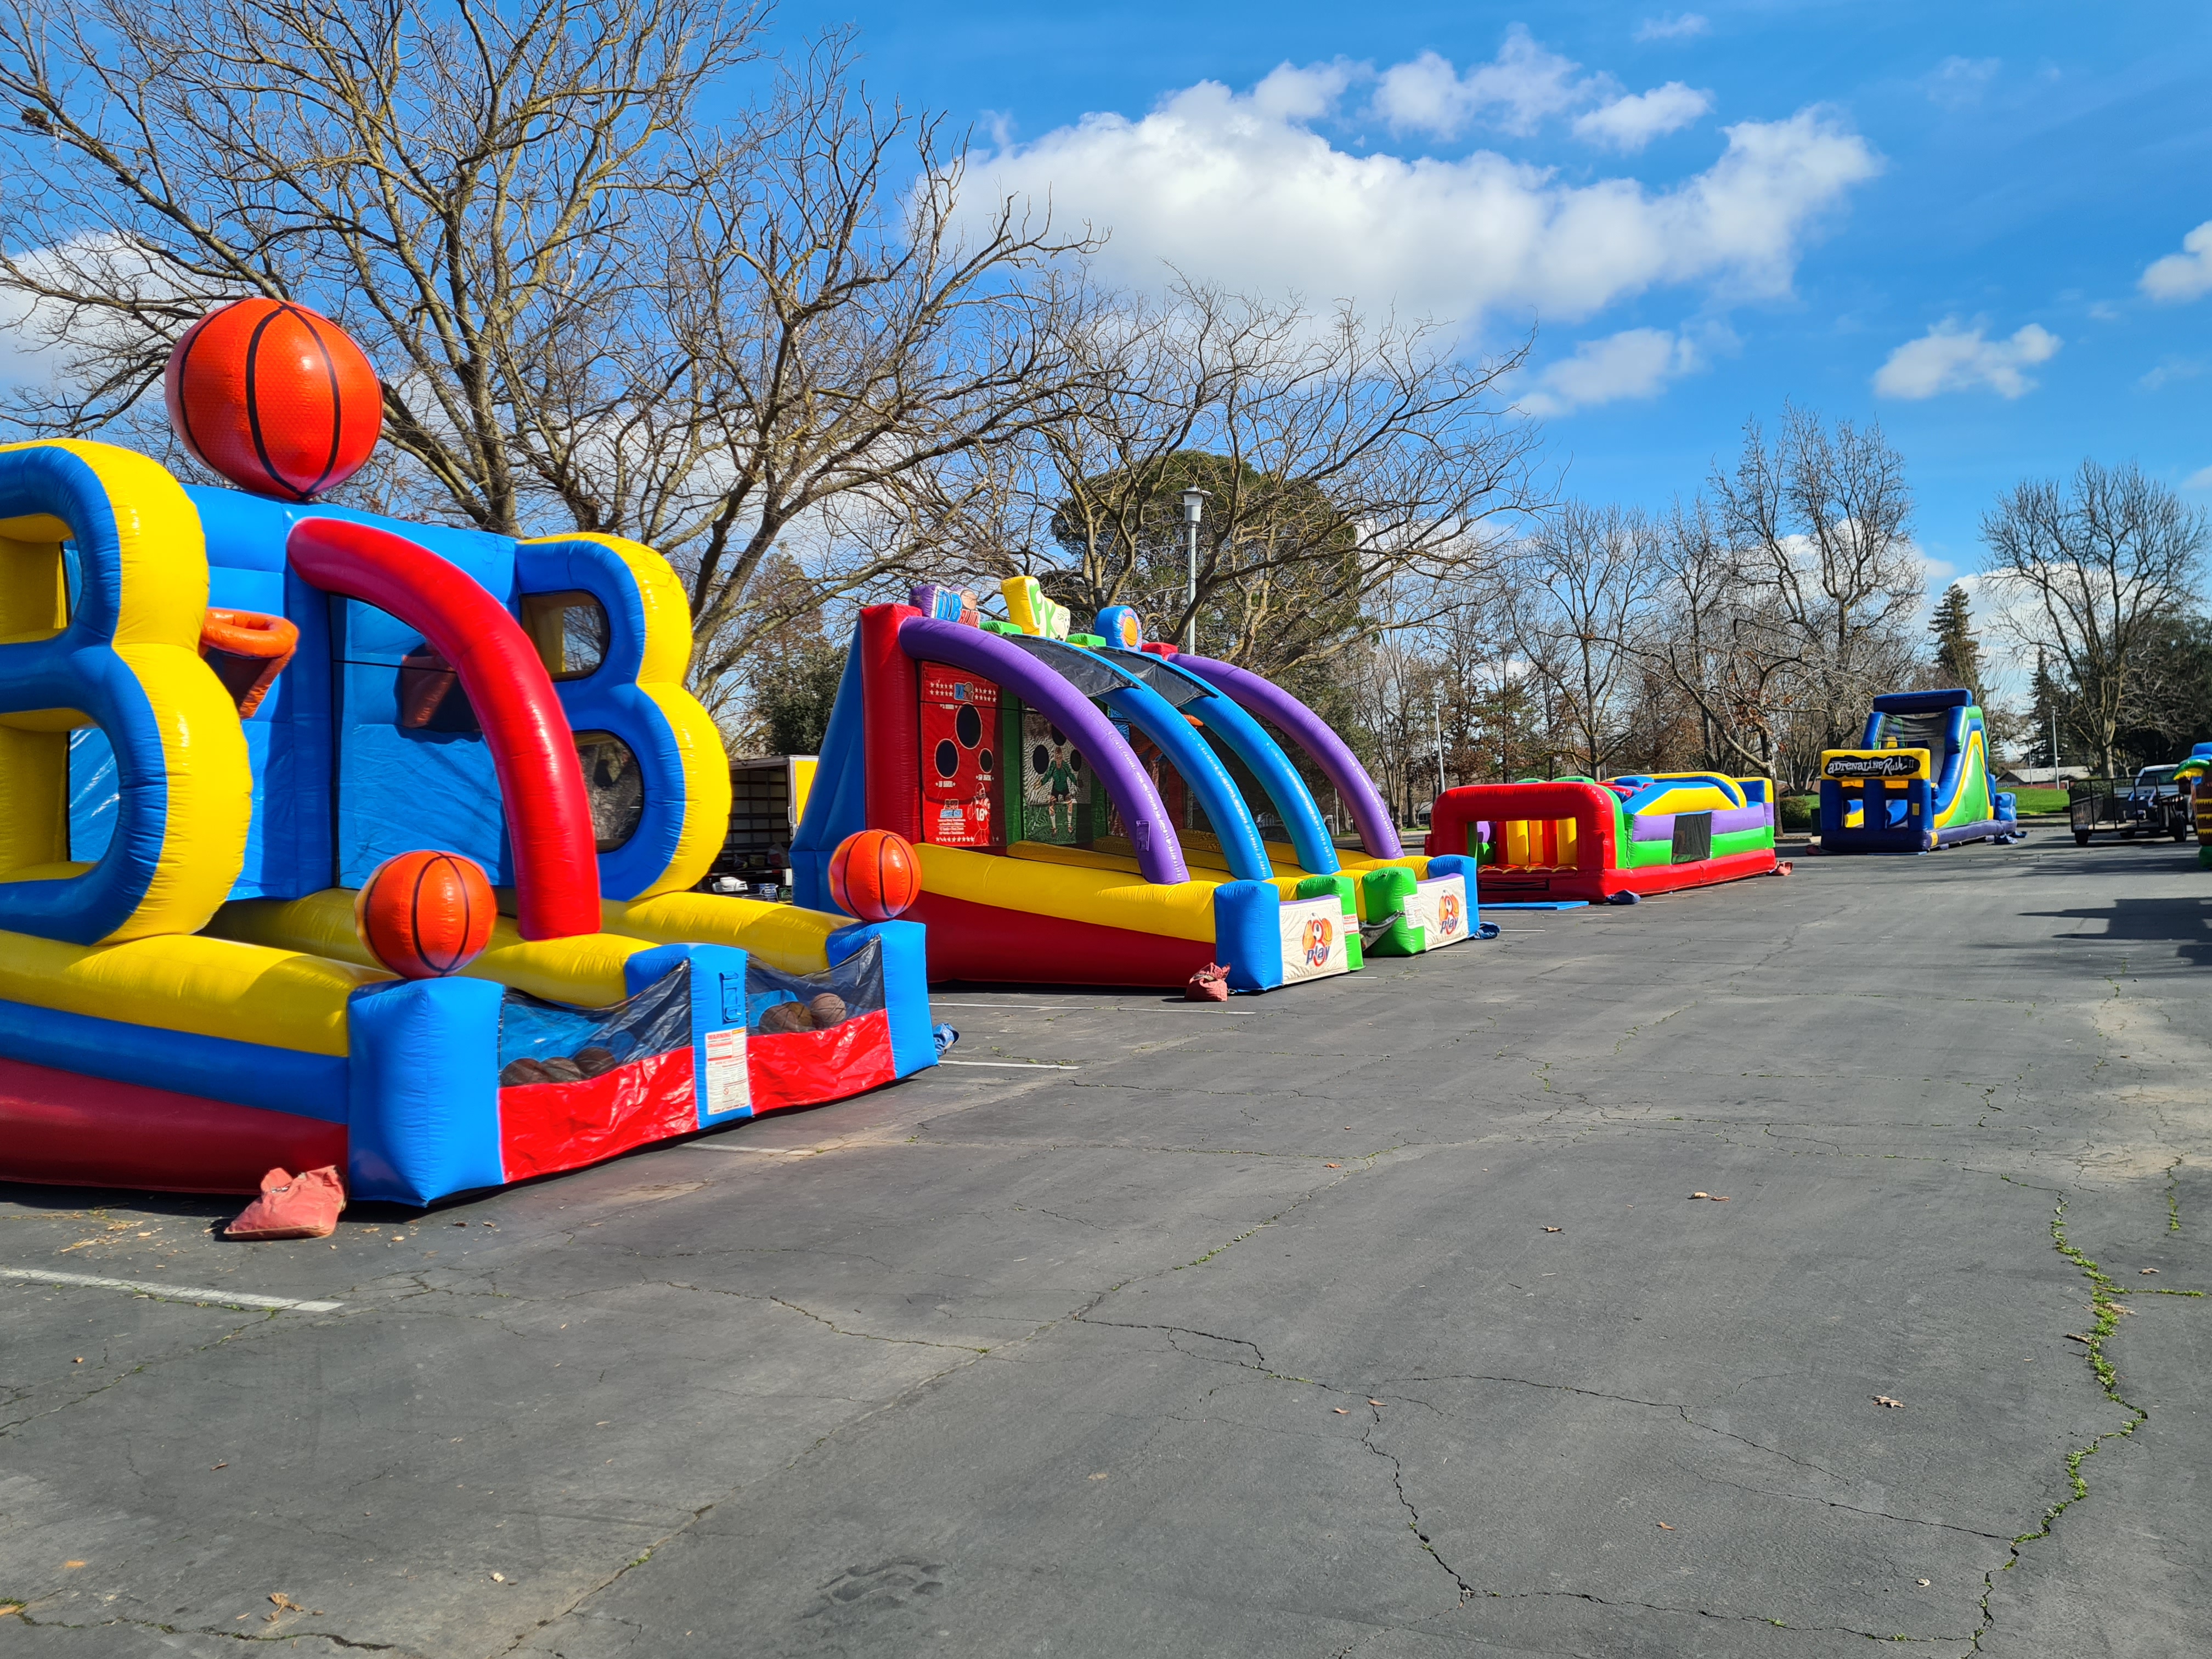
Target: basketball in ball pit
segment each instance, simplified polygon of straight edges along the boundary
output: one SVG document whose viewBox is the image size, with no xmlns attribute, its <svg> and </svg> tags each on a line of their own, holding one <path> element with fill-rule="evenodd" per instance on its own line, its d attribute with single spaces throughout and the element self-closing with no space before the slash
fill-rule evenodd
<svg viewBox="0 0 2212 1659">
<path fill-rule="evenodd" d="M 472 860 L 446 852 L 416 851 L 397 855 L 379 866 L 356 895 L 356 929 L 364 946 L 375 959 L 405 979 L 428 979 L 454 974 L 481 954 L 489 941 L 496 912 L 494 891 L 483 869 Z"/>
<path fill-rule="evenodd" d="M 833 853 L 827 873 L 831 899 L 841 909 L 866 921 L 886 921 L 896 917 L 911 906 L 921 893 L 919 864 L 914 848 L 902 836 L 888 830 L 866 829 L 847 837 Z"/>
<path fill-rule="evenodd" d="M 194 457 L 245 490 L 287 501 L 306 501 L 341 484 L 368 460 L 381 431 L 381 395 L 376 372 L 359 346 L 334 323 L 296 302 L 256 297 L 229 302 L 196 322 L 173 349 L 164 375 L 165 397 L 171 423 Z"/>
</svg>

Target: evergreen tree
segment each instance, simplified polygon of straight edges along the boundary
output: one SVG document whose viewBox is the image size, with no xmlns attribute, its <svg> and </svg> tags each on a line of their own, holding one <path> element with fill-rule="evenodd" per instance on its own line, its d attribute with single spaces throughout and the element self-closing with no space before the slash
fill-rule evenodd
<svg viewBox="0 0 2212 1659">
<path fill-rule="evenodd" d="M 744 725 L 731 734 L 732 752 L 739 754 L 818 754 L 845 664 L 846 650 L 826 635 L 823 607 L 793 605 L 795 598 L 804 592 L 805 574 L 785 554 L 775 553 L 764 562 L 751 594 L 762 603 L 799 611 L 786 625 L 763 636 L 747 659 L 749 695 L 743 708 Z"/>
<path fill-rule="evenodd" d="M 1961 585 L 1954 583 L 1936 608 L 1929 627 L 1936 642 L 1935 659 L 1936 668 L 1951 684 L 1973 691 L 1977 703 L 1983 702 L 1978 641 L 1972 628 L 1968 596 Z"/>
</svg>

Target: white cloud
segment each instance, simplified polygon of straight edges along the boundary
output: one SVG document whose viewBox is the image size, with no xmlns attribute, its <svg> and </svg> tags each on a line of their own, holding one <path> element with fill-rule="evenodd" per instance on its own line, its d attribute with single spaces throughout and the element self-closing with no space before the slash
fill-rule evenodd
<svg viewBox="0 0 2212 1659">
<path fill-rule="evenodd" d="M 1693 123 L 1714 106 L 1711 94 L 1692 88 L 1680 82 L 1671 82 L 1644 93 L 1620 98 L 1578 117 L 1573 123 L 1573 132 L 1584 139 L 1626 152 L 1640 150 L 1653 139 Z"/>
<path fill-rule="evenodd" d="M 1538 374 L 1533 388 L 1515 400 L 1526 410 L 1540 416 L 1562 415 L 1576 408 L 1622 400 L 1644 399 L 1657 396 L 1673 380 L 1701 366 L 1698 355 L 1687 337 L 1649 327 L 1628 330 L 1602 339 L 1581 342 L 1570 357 L 1552 363 Z"/>
<path fill-rule="evenodd" d="M 1662 191 L 1627 177 L 1573 184 L 1489 150 L 1449 159 L 1341 150 L 1310 127 L 1321 94 L 1310 70 L 1279 70 L 1249 94 L 1206 82 L 1170 95 L 1141 120 L 1103 112 L 980 160 L 968 198 L 980 214 L 1007 194 L 1053 204 L 1057 217 L 1111 230 L 1096 264 L 1109 274 L 1149 285 L 1167 264 L 1238 289 L 1300 292 L 1472 325 L 1493 307 L 1538 307 L 1546 321 L 1572 321 L 1656 284 L 1706 283 L 1738 295 L 1786 294 L 1802 246 L 1820 218 L 1881 166 L 1868 143 L 1826 111 L 1808 107 L 1785 119 L 1727 127 L 1725 149 L 1708 169 Z"/>
<path fill-rule="evenodd" d="M 1881 394 L 1917 400 L 1946 392 L 1985 387 L 2010 400 L 2022 396 L 2038 384 L 2021 370 L 2050 360 L 2060 348 L 2061 339 L 2036 324 L 2027 325 L 2006 340 L 1987 340 L 1985 324 L 1966 329 L 1954 319 L 1946 319 L 1922 337 L 1896 348 L 1874 377 L 1874 388 Z"/>
<path fill-rule="evenodd" d="M 2137 384 L 2143 390 L 2155 392 L 2167 385 L 2193 380 L 2203 374 L 2208 366 L 2204 361 L 2169 356 L 2139 378 Z"/>
<path fill-rule="evenodd" d="M 1366 67 L 1340 59 L 1331 63 L 1298 67 L 1285 62 L 1255 86 L 1251 100 L 1255 111 L 1267 118 L 1287 122 L 1310 121 L 1331 112 L 1353 80 L 1368 73 Z"/>
<path fill-rule="evenodd" d="M 2183 488 L 2191 489 L 2212 489 L 2212 465 L 2199 470 L 2184 481 Z"/>
<path fill-rule="evenodd" d="M 2166 255 L 2150 264 L 2139 280 L 2142 290 L 2154 301 L 2180 302 L 2196 300 L 2212 289 L 2212 221 L 2207 221 L 2183 237 L 2183 252 Z"/>
<path fill-rule="evenodd" d="M 1704 35 L 1711 33 L 1711 24 L 1705 15 L 1693 13 L 1686 13 L 1679 15 L 1665 15 L 1643 20 L 1633 36 L 1639 42 L 1684 39 Z"/>
<path fill-rule="evenodd" d="M 1578 64 L 1534 43 L 1526 27 L 1516 23 L 1508 31 L 1496 58 L 1460 74 L 1449 61 L 1431 50 L 1382 71 L 1373 100 L 1374 112 L 1395 133 L 1415 131 L 1449 140 L 1476 121 L 1512 134 L 1528 134 L 1544 117 L 1563 112 L 1590 96 L 1589 83 L 1575 80 Z"/>
<path fill-rule="evenodd" d="M 1945 58 L 1922 82 L 1931 101 L 1948 108 L 1963 108 L 1978 104 L 2002 66 L 2000 58 L 1971 59 L 1958 55 Z"/>
</svg>

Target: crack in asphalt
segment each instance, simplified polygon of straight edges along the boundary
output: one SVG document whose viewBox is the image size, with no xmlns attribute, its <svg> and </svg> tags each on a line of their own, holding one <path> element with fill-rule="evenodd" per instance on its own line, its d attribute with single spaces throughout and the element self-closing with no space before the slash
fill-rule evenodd
<svg viewBox="0 0 2212 1659">
<path fill-rule="evenodd" d="M 2070 1491 L 2046 1510 L 2037 1529 L 2012 1539 L 2006 1560 L 1986 1574 L 1980 1604 L 1982 1620 L 1972 1638 L 1972 1650 L 1979 1652 L 1984 1638 L 1995 1631 L 1996 1614 L 1990 1605 L 1999 1573 L 2009 1571 L 2022 1560 L 2025 1547 L 2050 1536 L 2062 1516 L 2090 1494 L 2081 1466 L 2109 1440 L 2129 1438 L 2148 1419 L 2148 1411 L 2118 1394 L 2117 1371 L 2103 1353 L 2103 1344 L 2117 1329 L 2120 1305 L 2113 1297 L 2126 1294 L 2095 1262 L 2071 1244 L 2064 1228 L 2066 1200 L 2056 1189 L 2029 1188 L 2057 1197 L 2050 1226 L 2054 1249 L 2088 1279 L 2092 1288 L 2091 1310 L 2096 1314 L 2083 1352 L 2106 1397 L 2131 1414 L 2121 1428 L 2102 1432 L 2066 1454 L 2065 1468 Z"/>
<path fill-rule="evenodd" d="M 1369 1451 L 1389 1463 L 1394 1490 L 1407 1515 L 1407 1525 L 1423 1549 L 1454 1582 L 1457 1587 L 1459 1604 L 1463 1605 L 1479 1593 L 1467 1579 L 1443 1559 L 1428 1534 L 1422 1528 L 1419 1511 L 1404 1487 L 1402 1464 L 1395 1455 L 1373 1443 L 1373 1432 L 1382 1423 L 1379 1411 L 1375 1412 L 1373 1425 L 1362 1435 L 1362 1443 Z"/>
<path fill-rule="evenodd" d="M 238 1322 L 216 1340 L 138 1360 L 111 1378 L 48 1408 L 0 1424 L 0 1437 L 7 1437 L 28 1425 L 79 1407 L 150 1370 L 207 1352 L 246 1334 L 274 1323 L 283 1310 L 270 1310 L 265 1314 L 241 1315 L 239 1310 L 223 1310 Z M 26 1387 L 11 1405 L 32 1396 L 36 1387 Z"/>
<path fill-rule="evenodd" d="M 117 1617 L 82 1623 L 34 1617 L 26 1607 L 11 1616 L 28 1627 L 78 1631 L 124 1628 L 155 1631 L 166 1635 L 214 1638 L 248 1644 L 286 1643 L 294 1646 L 302 1641 L 320 1641 L 343 1650 L 398 1653 L 410 1659 L 429 1659 L 422 1651 L 396 1644 L 361 1641 L 325 1630 L 305 1630 L 243 1632 L 222 1628 L 180 1626 L 156 1620 Z"/>
</svg>

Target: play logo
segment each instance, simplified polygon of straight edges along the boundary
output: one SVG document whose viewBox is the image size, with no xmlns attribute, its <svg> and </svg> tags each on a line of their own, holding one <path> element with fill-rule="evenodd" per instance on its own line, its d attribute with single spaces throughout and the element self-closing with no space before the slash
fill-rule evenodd
<svg viewBox="0 0 2212 1659">
<path fill-rule="evenodd" d="M 1918 775 L 1923 764 L 1917 755 L 1897 752 L 1886 754 L 1833 754 L 1825 759 L 1822 775 L 1838 779 L 1890 778 Z"/>
</svg>

